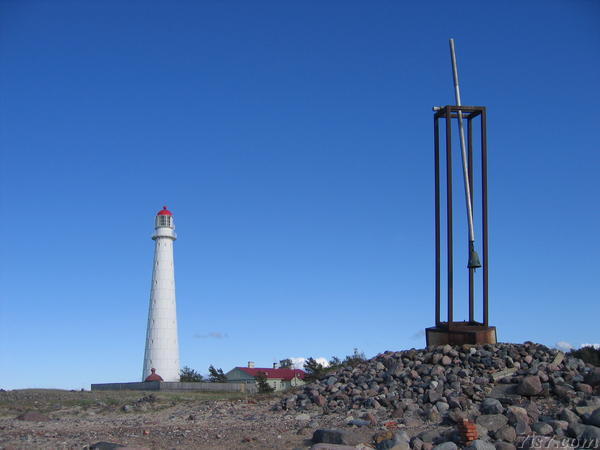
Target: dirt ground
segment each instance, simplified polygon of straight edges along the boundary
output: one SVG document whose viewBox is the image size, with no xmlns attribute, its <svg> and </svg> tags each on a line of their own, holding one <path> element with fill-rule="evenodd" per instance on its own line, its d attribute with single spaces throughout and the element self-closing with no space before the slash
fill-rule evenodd
<svg viewBox="0 0 600 450">
<path fill-rule="evenodd" d="M 163 449 L 254 449 L 258 448 L 295 449 L 310 448 L 312 433 L 318 428 L 344 428 L 350 414 L 323 414 L 321 410 L 307 413 L 272 411 L 272 406 L 279 401 L 279 396 L 248 396 L 243 394 L 142 392 L 138 391 L 103 392 L 46 390 L 16 390 L 0 392 L 0 449 L 83 449 L 99 442 L 110 442 L 134 448 Z M 359 441 L 368 443 L 376 429 L 365 427 L 353 431 Z M 25 420 L 17 419 L 25 412 Z"/>
</svg>

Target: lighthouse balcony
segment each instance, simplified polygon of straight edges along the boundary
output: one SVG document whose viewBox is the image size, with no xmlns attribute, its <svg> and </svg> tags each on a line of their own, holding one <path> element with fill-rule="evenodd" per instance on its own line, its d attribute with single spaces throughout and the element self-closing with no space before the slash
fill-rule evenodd
<svg viewBox="0 0 600 450">
<path fill-rule="evenodd" d="M 162 227 L 158 227 L 160 228 L 156 228 L 154 235 L 153 234 L 152 239 L 156 240 L 158 238 L 170 238 L 174 240 L 178 238 L 175 232 L 172 228 Z"/>
</svg>

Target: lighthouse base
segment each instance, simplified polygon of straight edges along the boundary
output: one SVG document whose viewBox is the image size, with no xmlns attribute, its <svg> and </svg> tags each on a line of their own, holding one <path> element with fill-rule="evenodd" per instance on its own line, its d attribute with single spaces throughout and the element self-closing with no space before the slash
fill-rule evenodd
<svg viewBox="0 0 600 450">
<path fill-rule="evenodd" d="M 451 345 L 459 345 L 468 344 L 472 345 L 481 344 L 495 344 L 497 341 L 496 327 L 490 326 L 486 326 L 477 322 L 443 322 L 435 327 L 426 328 L 426 342 L 428 347 L 433 346 L 450 344 Z"/>
</svg>

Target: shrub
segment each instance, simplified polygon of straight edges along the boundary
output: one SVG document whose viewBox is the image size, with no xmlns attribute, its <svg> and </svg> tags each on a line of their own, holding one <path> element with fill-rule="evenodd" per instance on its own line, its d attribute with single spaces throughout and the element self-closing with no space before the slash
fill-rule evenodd
<svg viewBox="0 0 600 450">
<path fill-rule="evenodd" d="M 203 380 L 203 376 L 199 373 L 192 369 L 187 366 L 184 367 L 184 368 L 180 370 L 180 381 L 183 382 L 202 382 Z"/>
<path fill-rule="evenodd" d="M 595 366 L 600 367 L 600 348 L 595 348 L 592 346 L 586 346 L 576 350 L 572 350 L 569 352 L 569 356 L 573 356 L 582 360 L 586 363 L 591 364 Z"/>
<path fill-rule="evenodd" d="M 307 382 L 311 382 L 321 378 L 326 372 L 324 366 L 316 361 L 313 357 L 309 357 L 305 362 L 303 366 L 306 373 L 304 380 Z"/>
<path fill-rule="evenodd" d="M 364 352 L 359 352 L 358 348 L 354 348 L 353 354 L 351 355 L 346 356 L 346 357 L 342 363 L 342 365 L 347 366 L 355 367 L 366 360 L 366 358 Z"/>
<path fill-rule="evenodd" d="M 256 377 L 258 388 L 258 392 L 261 393 L 272 393 L 274 390 L 274 388 L 268 384 L 266 374 L 261 372 Z"/>
</svg>

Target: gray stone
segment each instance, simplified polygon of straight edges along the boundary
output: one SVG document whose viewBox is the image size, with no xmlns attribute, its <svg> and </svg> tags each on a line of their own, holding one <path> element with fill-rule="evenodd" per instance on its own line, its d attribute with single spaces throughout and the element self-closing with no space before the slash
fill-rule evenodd
<svg viewBox="0 0 600 450">
<path fill-rule="evenodd" d="M 579 425 L 577 428 L 577 433 L 576 437 L 580 440 L 597 440 L 598 443 L 600 443 L 600 427 L 596 427 L 592 425 Z"/>
<path fill-rule="evenodd" d="M 421 449 L 423 445 L 423 441 L 419 438 L 415 437 L 413 438 L 412 438 L 410 443 L 413 450 L 421 450 Z"/>
<path fill-rule="evenodd" d="M 574 412 L 567 408 L 563 408 L 559 414 L 559 419 L 566 421 L 570 424 L 573 423 L 578 423 L 580 420 L 579 416 Z"/>
<path fill-rule="evenodd" d="M 507 368 L 492 374 L 492 379 L 495 381 L 511 376 L 517 371 L 517 368 Z"/>
<path fill-rule="evenodd" d="M 558 367 L 559 363 L 560 365 L 564 359 L 565 355 L 565 353 L 559 350 L 551 364 L 552 365 Z"/>
<path fill-rule="evenodd" d="M 576 394 L 575 391 L 564 385 L 554 385 L 553 390 L 554 394 L 561 399 L 565 399 L 566 400 L 575 397 Z"/>
<path fill-rule="evenodd" d="M 501 414 L 489 414 L 485 415 L 482 415 L 476 418 L 476 423 L 484 427 L 489 431 L 494 432 L 498 430 L 504 426 L 508 423 L 508 418 Z"/>
<path fill-rule="evenodd" d="M 508 409 L 508 414 L 509 422 L 512 424 L 516 423 L 517 421 L 521 421 L 528 422 L 528 417 L 527 410 L 521 407 L 515 406 L 509 406 Z"/>
<path fill-rule="evenodd" d="M 458 448 L 456 444 L 454 442 L 448 441 L 438 445 L 437 444 L 434 448 L 433 446 L 433 450 L 457 450 Z"/>
<path fill-rule="evenodd" d="M 331 386 L 337 382 L 337 378 L 335 376 L 331 376 L 327 379 L 326 384 L 329 386 Z"/>
<path fill-rule="evenodd" d="M 439 401 L 435 404 L 437 411 L 441 414 L 445 414 L 448 410 L 449 408 L 449 404 L 445 402 Z"/>
<path fill-rule="evenodd" d="M 367 420 L 361 419 L 353 419 L 348 422 L 348 425 L 352 425 L 360 427 L 371 425 L 369 424 L 371 423 Z"/>
<path fill-rule="evenodd" d="M 576 406 L 575 409 L 576 413 L 581 417 L 585 416 L 586 415 L 591 415 L 597 408 L 597 406 L 593 405 L 595 406 Z"/>
<path fill-rule="evenodd" d="M 436 391 L 437 390 L 430 389 L 428 392 L 428 399 L 429 403 L 434 404 L 441 399 L 441 394 Z"/>
<path fill-rule="evenodd" d="M 519 435 L 527 435 L 531 433 L 531 429 L 528 423 L 520 420 L 513 425 L 518 436 Z"/>
<path fill-rule="evenodd" d="M 548 423 L 552 426 L 555 431 L 562 430 L 567 430 L 568 426 L 568 421 L 560 420 L 550 420 Z"/>
<path fill-rule="evenodd" d="M 125 445 L 121 444 L 103 441 L 101 441 L 94 444 L 90 445 L 90 450 L 111 450 L 125 447 Z"/>
<path fill-rule="evenodd" d="M 583 433 L 585 425 L 584 425 L 580 423 L 573 422 L 575 423 L 569 423 L 569 426 L 567 430 L 567 434 L 572 437 L 576 438 L 581 434 Z"/>
<path fill-rule="evenodd" d="M 500 402 L 500 401 L 494 398 L 485 398 L 480 406 L 481 411 L 485 414 L 500 414 L 505 410 Z"/>
<path fill-rule="evenodd" d="M 496 450 L 495 445 L 485 441 L 479 439 L 477 440 L 473 441 L 467 446 L 463 448 L 466 450 Z"/>
<path fill-rule="evenodd" d="M 495 446 L 496 450 L 516 450 L 516 447 L 512 444 L 507 442 L 501 441 L 497 441 L 495 444 Z"/>
<path fill-rule="evenodd" d="M 570 436 L 574 437 L 580 440 L 584 439 L 587 440 L 593 439 L 597 439 L 600 444 L 600 428 L 592 425 L 583 425 L 579 423 L 571 424 L 570 423 L 568 432 Z"/>
<path fill-rule="evenodd" d="M 445 355 L 444 354 L 441 361 L 442 365 L 447 366 L 448 366 L 452 363 L 452 359 L 449 356 Z"/>
<path fill-rule="evenodd" d="M 593 396 L 584 401 L 585 404 L 589 406 L 594 406 L 600 407 L 600 396 Z"/>
<path fill-rule="evenodd" d="M 410 446 L 408 442 L 403 442 L 405 441 L 398 442 L 394 439 L 389 439 L 381 442 L 376 445 L 376 450 L 410 450 Z"/>
<path fill-rule="evenodd" d="M 394 438 L 395 442 L 399 443 L 404 442 L 409 443 L 410 441 L 410 437 L 408 433 L 404 430 L 395 433 Z"/>
<path fill-rule="evenodd" d="M 356 446 L 343 445 L 327 443 L 318 443 L 309 448 L 312 450 L 356 450 Z"/>
<path fill-rule="evenodd" d="M 515 442 L 517 436 L 515 428 L 509 425 L 506 425 L 501 428 L 495 432 L 495 438 L 506 442 L 511 443 Z"/>
<path fill-rule="evenodd" d="M 440 430 L 435 429 L 431 430 L 425 431 L 419 434 L 418 437 L 425 443 L 431 443 L 439 440 L 441 435 L 441 434 Z"/>
<path fill-rule="evenodd" d="M 423 421 L 418 418 L 414 417 L 409 417 L 403 420 L 404 424 L 404 425 L 409 428 L 415 428 L 423 425 Z"/>
<path fill-rule="evenodd" d="M 536 422 L 538 423 L 534 423 L 531 427 L 535 433 L 542 435 L 548 435 L 552 434 L 554 430 L 550 424 L 542 422 Z"/>
<path fill-rule="evenodd" d="M 478 424 L 476 424 L 477 433 L 480 439 L 485 440 L 489 438 L 488 432 L 487 428 L 484 427 Z"/>
<path fill-rule="evenodd" d="M 296 420 L 301 421 L 309 421 L 311 417 L 309 414 L 303 413 L 296 416 Z"/>
<path fill-rule="evenodd" d="M 392 448 L 391 446 L 391 450 L 411 450 L 409 444 L 405 442 L 399 442 L 401 443 L 396 443 Z"/>
<path fill-rule="evenodd" d="M 540 378 L 537 376 L 527 376 L 522 379 L 517 388 L 517 393 L 521 395 L 528 396 L 532 396 L 537 395 L 541 393 L 543 389 Z"/>
<path fill-rule="evenodd" d="M 318 429 L 313 433 L 312 442 L 316 444 L 318 443 L 335 444 L 352 445 L 350 438 L 348 433 L 342 430 L 332 429 Z"/>
<path fill-rule="evenodd" d="M 600 408 L 597 408 L 597 409 L 593 411 L 588 420 L 588 424 L 598 427 L 600 427 Z"/>
<path fill-rule="evenodd" d="M 583 383 L 579 383 L 577 386 L 576 390 L 580 392 L 582 392 L 587 395 L 592 394 L 593 390 L 593 389 L 590 385 Z"/>
<path fill-rule="evenodd" d="M 450 411 L 447 416 L 449 419 L 456 423 L 460 423 L 464 419 L 468 418 L 468 414 L 461 410 L 457 408 Z"/>
</svg>

